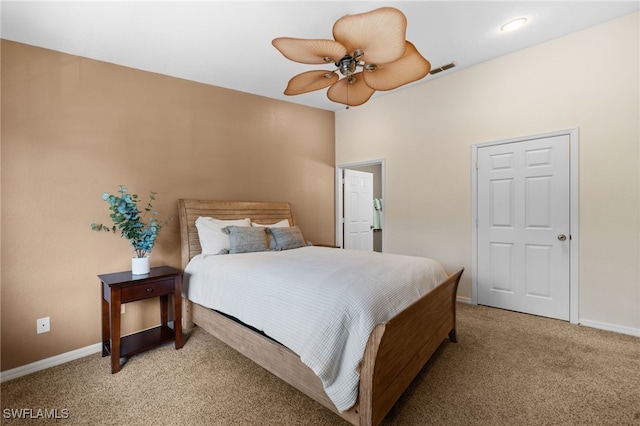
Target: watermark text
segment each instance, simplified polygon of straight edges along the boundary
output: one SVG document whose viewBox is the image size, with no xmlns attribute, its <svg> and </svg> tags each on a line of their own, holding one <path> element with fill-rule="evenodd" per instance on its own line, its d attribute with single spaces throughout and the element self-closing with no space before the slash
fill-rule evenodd
<svg viewBox="0 0 640 426">
<path fill-rule="evenodd" d="M 70 414 L 69 409 L 63 408 L 62 409 L 56 408 L 51 409 L 47 408 L 6 408 L 2 410 L 2 415 L 4 419 L 68 419 Z"/>
</svg>

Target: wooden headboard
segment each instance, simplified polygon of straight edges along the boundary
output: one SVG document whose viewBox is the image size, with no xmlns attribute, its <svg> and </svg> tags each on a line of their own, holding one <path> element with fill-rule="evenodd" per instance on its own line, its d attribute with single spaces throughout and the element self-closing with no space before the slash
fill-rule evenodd
<svg viewBox="0 0 640 426">
<path fill-rule="evenodd" d="M 287 218 L 291 227 L 295 225 L 294 215 L 288 202 L 255 202 L 179 199 L 178 204 L 180 225 L 182 268 L 183 270 L 191 259 L 202 251 L 198 237 L 198 233 L 194 223 L 198 217 L 211 217 L 224 220 L 249 218 L 253 221 L 263 224 L 271 224 Z"/>
</svg>

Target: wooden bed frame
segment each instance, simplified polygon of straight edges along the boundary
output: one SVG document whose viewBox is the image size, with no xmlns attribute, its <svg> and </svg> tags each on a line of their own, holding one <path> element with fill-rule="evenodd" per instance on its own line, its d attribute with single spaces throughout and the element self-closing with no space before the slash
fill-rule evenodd
<svg viewBox="0 0 640 426">
<path fill-rule="evenodd" d="M 326 394 L 318 377 L 300 359 L 295 353 L 278 343 L 210 309 L 183 298 L 183 328 L 187 331 L 197 325 L 250 359 L 353 424 L 360 425 L 378 425 L 445 338 L 456 341 L 455 327 L 456 321 L 456 291 L 463 269 L 459 269 L 440 285 L 387 322 L 376 326 L 369 338 L 361 364 L 358 403 L 348 411 L 340 413 Z M 178 201 L 182 252 L 182 268 L 185 268 L 190 259 L 201 252 L 195 221 L 199 216 L 227 219 L 250 218 L 254 221 L 267 224 L 287 219 L 292 227 L 296 222 L 289 204 L 285 202 L 250 202 L 195 200 L 182 199 Z"/>
</svg>

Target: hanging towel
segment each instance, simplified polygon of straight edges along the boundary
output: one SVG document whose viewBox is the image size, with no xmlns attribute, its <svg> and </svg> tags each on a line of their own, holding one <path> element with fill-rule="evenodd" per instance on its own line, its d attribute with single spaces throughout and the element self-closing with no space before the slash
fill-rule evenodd
<svg viewBox="0 0 640 426">
<path fill-rule="evenodd" d="M 382 201 L 379 199 L 374 197 L 373 202 L 374 209 L 373 222 L 373 229 L 376 230 L 380 230 L 381 228 L 381 221 Z"/>
</svg>

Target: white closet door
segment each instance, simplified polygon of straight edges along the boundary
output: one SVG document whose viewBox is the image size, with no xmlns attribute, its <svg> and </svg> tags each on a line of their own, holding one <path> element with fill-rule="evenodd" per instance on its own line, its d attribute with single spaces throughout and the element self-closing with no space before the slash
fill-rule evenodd
<svg viewBox="0 0 640 426">
<path fill-rule="evenodd" d="M 570 302 L 570 284 L 569 277 L 570 255 L 569 135 L 559 135 L 550 137 L 478 148 L 478 190 L 477 194 L 478 230 L 478 303 L 485 305 L 554 318 L 569 320 Z"/>
</svg>

